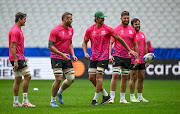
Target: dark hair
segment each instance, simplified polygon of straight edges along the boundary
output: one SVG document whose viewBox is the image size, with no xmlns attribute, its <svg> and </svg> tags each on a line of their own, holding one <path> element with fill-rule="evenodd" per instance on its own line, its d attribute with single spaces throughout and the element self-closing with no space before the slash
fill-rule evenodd
<svg viewBox="0 0 180 114">
<path fill-rule="evenodd" d="M 66 16 L 71 15 L 72 17 L 72 13 L 66 12 L 62 14 L 62 20 L 65 18 L 69 18 Z"/>
<path fill-rule="evenodd" d="M 133 18 L 131 21 L 131 25 L 132 25 L 136 22 L 139 21 L 139 22 L 141 21 L 137 18 Z"/>
<path fill-rule="evenodd" d="M 26 18 L 26 14 L 21 12 L 17 12 L 19 13 L 16 13 L 15 18 L 15 22 L 18 22 L 19 18 L 22 20 L 25 16 Z"/>
<path fill-rule="evenodd" d="M 124 17 L 122 16 L 128 15 L 129 17 L 129 12 L 128 11 L 124 11 L 121 13 L 121 17 Z"/>
</svg>

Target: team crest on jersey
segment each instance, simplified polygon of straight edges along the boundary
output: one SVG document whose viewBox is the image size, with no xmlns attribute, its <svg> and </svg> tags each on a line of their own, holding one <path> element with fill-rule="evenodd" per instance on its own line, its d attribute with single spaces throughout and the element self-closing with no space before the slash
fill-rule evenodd
<svg viewBox="0 0 180 114">
<path fill-rule="evenodd" d="M 121 34 L 124 34 L 124 30 L 121 30 Z"/>
<path fill-rule="evenodd" d="M 129 30 L 129 34 L 133 34 L 132 30 Z"/>
<path fill-rule="evenodd" d="M 72 33 L 73 32 L 69 31 L 69 35 L 72 35 Z"/>
<path fill-rule="evenodd" d="M 106 35 L 106 31 L 101 31 L 101 35 Z"/>
<path fill-rule="evenodd" d="M 137 40 L 138 38 L 138 36 L 136 35 Z"/>
</svg>

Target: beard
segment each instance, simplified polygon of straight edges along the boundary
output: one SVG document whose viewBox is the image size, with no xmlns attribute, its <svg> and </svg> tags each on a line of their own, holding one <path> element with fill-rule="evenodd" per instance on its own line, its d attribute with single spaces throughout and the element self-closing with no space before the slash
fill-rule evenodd
<svg viewBox="0 0 180 114">
<path fill-rule="evenodd" d="M 104 23 L 104 21 L 103 21 L 99 24 L 103 25 Z"/>
<path fill-rule="evenodd" d="M 129 25 L 129 22 L 125 21 L 122 23 L 125 25 Z"/>
<path fill-rule="evenodd" d="M 139 27 L 134 29 L 136 30 L 137 33 L 140 29 Z"/>
<path fill-rule="evenodd" d="M 25 23 L 22 23 L 21 26 L 25 26 Z"/>
<path fill-rule="evenodd" d="M 67 26 L 71 28 L 72 28 L 72 27 L 71 23 L 67 23 Z"/>
</svg>

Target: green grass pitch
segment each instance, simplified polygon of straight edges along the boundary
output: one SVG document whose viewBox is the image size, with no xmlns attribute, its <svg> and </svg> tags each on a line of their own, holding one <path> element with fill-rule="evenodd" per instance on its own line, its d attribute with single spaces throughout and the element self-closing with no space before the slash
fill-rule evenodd
<svg viewBox="0 0 180 114">
<path fill-rule="evenodd" d="M 147 103 L 139 102 L 141 103 L 121 104 L 119 102 L 120 97 L 119 95 L 120 89 L 119 85 L 120 81 L 119 80 L 116 93 L 115 104 L 106 104 L 102 106 L 96 106 L 94 107 L 90 106 L 93 96 L 94 98 L 95 89 L 89 80 L 85 79 L 76 79 L 75 83 L 65 91 L 63 93 L 63 97 L 65 104 L 63 105 L 59 104 L 57 99 L 57 103 L 61 107 L 55 108 L 49 106 L 51 95 L 51 86 L 54 80 L 31 80 L 29 88 L 28 98 L 32 104 L 36 104 L 36 108 L 16 108 L 12 107 L 13 101 L 13 80 L 0 80 L 0 113 L 19 114 L 23 113 L 26 114 L 30 113 L 37 114 L 35 113 L 42 114 L 47 113 L 51 114 L 55 113 L 60 114 L 71 114 L 75 113 L 80 114 L 78 113 L 85 114 L 119 114 L 124 114 L 129 113 L 136 114 L 134 113 L 141 114 L 141 113 L 145 114 L 149 113 L 154 114 L 166 113 L 171 114 L 175 114 L 180 113 L 180 81 L 171 80 L 145 80 L 144 85 L 143 96 L 151 102 Z M 110 88 L 110 79 L 106 79 L 103 81 L 103 85 L 109 94 Z M 129 86 L 127 86 L 126 98 L 129 102 Z M 22 102 L 22 86 L 19 93 L 19 101 Z M 101 93 L 98 100 L 98 105 L 102 99 Z M 34 91 L 33 88 L 39 88 L 39 91 Z M 137 91 L 135 89 L 135 95 L 137 95 Z"/>
</svg>

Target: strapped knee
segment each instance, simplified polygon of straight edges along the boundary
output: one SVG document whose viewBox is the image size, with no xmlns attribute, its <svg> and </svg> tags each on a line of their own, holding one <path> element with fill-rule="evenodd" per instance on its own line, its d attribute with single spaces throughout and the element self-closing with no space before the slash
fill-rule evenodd
<svg viewBox="0 0 180 114">
<path fill-rule="evenodd" d="M 115 73 L 120 74 L 120 68 L 118 67 L 113 67 L 113 75 Z"/>
<path fill-rule="evenodd" d="M 69 70 L 64 73 L 66 77 L 66 80 L 64 81 L 67 85 L 71 85 L 74 81 L 75 78 L 74 73 L 75 73 L 74 69 L 71 69 Z"/>
<path fill-rule="evenodd" d="M 130 73 L 130 69 L 122 69 L 122 75 L 129 75 Z"/>
<path fill-rule="evenodd" d="M 30 70 L 29 69 L 25 69 L 21 71 L 21 74 L 24 76 L 30 74 Z"/>
<path fill-rule="evenodd" d="M 99 67 L 97 67 L 97 69 L 96 73 L 100 73 L 104 74 L 105 68 Z"/>
<path fill-rule="evenodd" d="M 61 68 L 59 69 L 53 69 L 53 72 L 55 76 L 58 75 L 63 75 L 62 69 Z"/>
<path fill-rule="evenodd" d="M 89 68 L 88 73 L 91 74 L 96 74 L 97 69 L 95 68 Z"/>
</svg>

